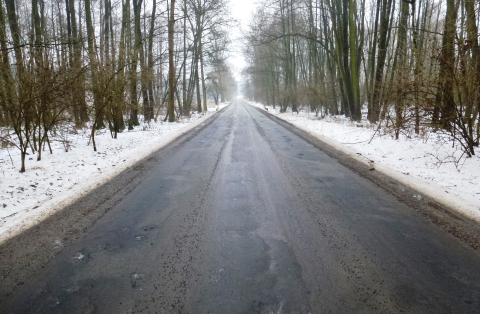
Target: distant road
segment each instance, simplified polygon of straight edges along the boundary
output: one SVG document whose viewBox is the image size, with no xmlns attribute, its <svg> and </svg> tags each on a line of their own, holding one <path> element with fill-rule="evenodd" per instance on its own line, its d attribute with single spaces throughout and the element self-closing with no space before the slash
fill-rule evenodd
<svg viewBox="0 0 480 314">
<path fill-rule="evenodd" d="M 480 254 L 429 221 L 368 180 L 360 176 L 255 108 L 238 100 L 217 115 L 215 120 L 179 145 L 165 148 L 163 159 L 152 167 L 143 181 L 110 210 L 80 239 L 67 247 L 29 282 L 22 283 L 15 293 L 0 302 L 0 313 L 339 313 L 480 313 Z"/>
</svg>

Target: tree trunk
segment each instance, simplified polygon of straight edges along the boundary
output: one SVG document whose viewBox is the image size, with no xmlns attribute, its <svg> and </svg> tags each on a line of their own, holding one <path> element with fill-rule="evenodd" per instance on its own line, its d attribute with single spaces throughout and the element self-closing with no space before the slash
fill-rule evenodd
<svg viewBox="0 0 480 314">
<path fill-rule="evenodd" d="M 408 23 L 409 5 L 406 1 L 400 0 L 401 2 L 399 22 L 398 39 L 393 66 L 392 77 L 394 77 L 398 68 L 402 71 L 407 68 L 405 67 L 406 55 L 407 29 Z M 396 115 L 395 120 L 395 136 L 397 140 L 399 139 L 400 131 L 403 127 L 403 120 L 404 100 L 402 96 L 396 98 L 395 107 L 395 111 Z M 400 86 L 403 86 L 405 74 L 403 73 L 399 73 L 400 81 Z"/>
<path fill-rule="evenodd" d="M 203 101 L 203 110 L 206 111 L 207 111 L 207 97 L 205 79 L 204 71 L 204 67 L 203 54 L 202 39 L 200 36 L 199 45 L 199 52 L 200 60 L 201 74 Z"/>
<path fill-rule="evenodd" d="M 472 55 L 471 63 L 472 61 L 471 69 L 475 72 L 474 77 L 474 82 L 472 82 L 473 96 L 473 102 L 466 114 L 469 135 L 472 140 L 474 137 L 473 133 L 476 116 L 478 116 L 480 111 L 480 49 L 478 39 L 478 28 L 476 24 L 475 0 L 465 0 L 465 6 L 467 18 L 467 26 L 468 42 Z M 477 138 L 476 142 L 471 144 L 478 146 L 478 142 L 480 138 L 480 134 L 477 133 Z"/>
<path fill-rule="evenodd" d="M 13 40 L 14 48 L 13 48 L 15 56 L 18 82 L 17 97 L 13 93 L 12 95 L 17 100 L 14 102 L 13 113 L 14 118 L 13 127 L 15 133 L 18 137 L 22 163 L 20 171 L 21 173 L 25 172 L 25 158 L 29 143 L 29 138 L 31 131 L 31 121 L 32 123 L 31 109 L 28 105 L 27 94 L 29 89 L 26 84 L 26 75 L 20 41 L 20 31 L 18 25 L 15 4 L 15 0 L 5 0 L 8 19 L 10 27 L 10 32 Z"/>
<path fill-rule="evenodd" d="M 170 16 L 168 22 L 168 40 L 169 62 L 169 84 L 168 107 L 168 118 L 169 122 L 175 122 L 175 114 L 174 109 L 176 80 L 174 58 L 174 29 L 175 17 L 174 13 L 175 7 L 175 0 L 170 0 Z"/>
<path fill-rule="evenodd" d="M 155 27 L 156 9 L 156 1 L 153 1 L 152 14 L 151 18 L 149 35 L 148 40 L 148 61 L 147 78 L 146 76 L 148 86 L 149 102 L 148 115 L 150 119 L 154 119 L 154 105 L 155 103 L 153 91 L 153 85 L 154 75 L 153 70 L 154 66 L 153 53 L 153 40 Z"/>
<path fill-rule="evenodd" d="M 373 106 L 373 95 L 375 87 L 375 63 L 377 46 L 378 22 L 380 13 L 381 3 L 382 0 L 377 0 L 374 26 L 374 30 L 373 32 L 370 50 L 369 65 L 368 63 L 370 74 L 370 82 L 371 86 L 369 86 L 368 91 L 369 92 L 368 97 L 368 109 L 367 120 L 371 121 L 374 109 Z M 399 0 L 402 1 L 404 0 Z"/>
<path fill-rule="evenodd" d="M 197 110 L 199 113 L 202 112 L 202 102 L 201 98 L 200 81 L 199 68 L 199 64 L 200 54 L 198 46 L 199 46 L 199 39 L 201 36 L 201 32 L 199 29 L 199 22 L 197 21 L 197 32 L 195 40 L 196 41 L 194 47 L 195 47 L 194 51 L 195 55 L 195 83 L 196 87 L 197 103 Z M 199 17 L 196 19 L 199 20 Z"/>
<path fill-rule="evenodd" d="M 455 2 L 455 0 L 446 0 L 447 6 L 442 44 L 442 49 L 440 59 L 439 86 L 438 87 L 436 99 L 436 106 L 434 114 L 434 122 L 438 117 L 439 110 L 441 114 L 441 123 L 444 128 L 449 129 L 455 117 L 455 102 L 453 92 L 454 77 L 455 73 L 453 72 L 455 59 L 455 39 L 456 31 L 457 9 Z"/>
<path fill-rule="evenodd" d="M 183 11 L 184 9 L 183 28 L 184 32 L 183 33 L 183 56 L 185 64 L 183 70 L 183 87 L 182 91 L 183 93 L 182 98 L 183 106 L 183 114 L 188 116 L 190 111 L 190 109 L 189 105 L 187 101 L 187 83 L 186 76 L 187 66 L 186 62 L 187 58 L 187 47 L 186 43 L 187 37 L 187 23 L 186 25 L 187 17 L 187 0 L 184 0 L 184 4 Z"/>
<path fill-rule="evenodd" d="M 72 31 L 73 57 L 73 68 L 76 73 L 81 73 L 82 79 L 79 79 L 77 84 L 74 86 L 73 95 L 73 101 L 79 112 L 80 123 L 83 124 L 89 120 L 86 102 L 85 99 L 85 81 L 83 71 L 81 68 L 82 66 L 81 54 L 82 46 L 77 25 L 75 6 L 75 0 L 68 0 L 68 1 Z"/>
<path fill-rule="evenodd" d="M 380 95 L 382 86 L 383 75 L 387 51 L 388 44 L 387 40 L 387 36 L 389 28 L 389 22 L 391 11 L 392 4 L 392 0 L 383 0 L 382 7 L 380 22 L 380 34 L 378 48 L 378 57 L 375 77 L 372 100 L 372 106 L 371 104 L 372 111 L 371 118 L 370 122 L 374 123 L 378 121 L 380 113 L 381 103 Z"/>
</svg>

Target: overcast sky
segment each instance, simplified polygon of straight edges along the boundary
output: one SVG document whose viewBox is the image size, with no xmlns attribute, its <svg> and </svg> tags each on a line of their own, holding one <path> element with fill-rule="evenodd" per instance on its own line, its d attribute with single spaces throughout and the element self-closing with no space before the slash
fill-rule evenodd
<svg viewBox="0 0 480 314">
<path fill-rule="evenodd" d="M 246 64 L 242 54 L 242 44 L 240 38 L 242 35 L 242 31 L 246 30 L 257 3 L 260 0 L 230 0 L 231 13 L 236 20 L 240 23 L 240 27 L 232 31 L 233 51 L 232 56 L 229 60 L 234 69 L 237 80 L 241 80 L 240 73 L 241 71 Z"/>
</svg>

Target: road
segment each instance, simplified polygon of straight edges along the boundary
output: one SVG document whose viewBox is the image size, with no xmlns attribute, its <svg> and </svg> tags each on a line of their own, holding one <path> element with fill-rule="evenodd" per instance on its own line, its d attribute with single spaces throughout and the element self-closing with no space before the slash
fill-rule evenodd
<svg viewBox="0 0 480 314">
<path fill-rule="evenodd" d="M 238 100 L 217 115 L 213 122 L 202 128 L 178 147 L 164 149 L 167 157 L 152 166 L 141 183 L 110 210 L 79 240 L 66 247 L 53 260 L 0 305 L 1 313 L 354 313 L 480 313 L 480 254 L 380 188 L 256 109 Z"/>
</svg>

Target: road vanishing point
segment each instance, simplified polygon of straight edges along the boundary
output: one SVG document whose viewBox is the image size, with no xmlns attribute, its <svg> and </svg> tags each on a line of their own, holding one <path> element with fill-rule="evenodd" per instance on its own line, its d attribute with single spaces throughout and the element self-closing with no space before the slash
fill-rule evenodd
<svg viewBox="0 0 480 314">
<path fill-rule="evenodd" d="M 0 248 L 3 284 L 0 306 L 1 313 L 333 313 L 480 313 L 480 252 L 429 219 L 411 204 L 404 202 L 378 184 L 346 166 L 326 148 L 314 143 L 301 131 L 239 100 L 235 102 L 198 127 L 157 152 L 105 186 L 66 209 L 55 219 Z M 75 227 L 81 220 L 68 224 L 67 215 L 91 216 L 98 209 L 93 222 L 70 237 L 55 242 L 55 230 Z M 5 261 L 21 251 L 32 248 L 36 242 L 45 248 L 27 258 Z M 19 283 L 10 278 L 26 278 Z"/>
</svg>

